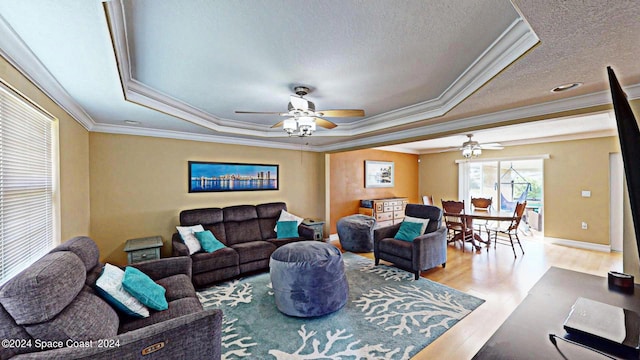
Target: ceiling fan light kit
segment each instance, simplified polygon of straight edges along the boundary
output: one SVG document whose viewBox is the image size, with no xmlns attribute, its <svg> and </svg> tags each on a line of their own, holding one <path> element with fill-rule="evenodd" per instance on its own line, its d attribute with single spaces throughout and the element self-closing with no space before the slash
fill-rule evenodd
<svg viewBox="0 0 640 360">
<path fill-rule="evenodd" d="M 284 131 L 290 136 L 296 135 L 300 137 L 311 136 L 316 130 L 318 126 L 328 129 L 337 128 L 336 124 L 322 117 L 364 117 L 364 110 L 358 109 L 324 110 L 316 111 L 315 104 L 304 98 L 310 91 L 309 87 L 298 86 L 293 89 L 297 96 L 290 96 L 290 101 L 288 104 L 288 112 L 283 113 L 275 112 L 264 112 L 236 111 L 236 113 L 247 114 L 275 114 L 289 118 L 272 126 L 273 128 L 282 126 Z"/>
<path fill-rule="evenodd" d="M 481 144 L 476 141 L 472 140 L 472 134 L 467 134 L 468 140 L 464 142 L 460 148 L 458 149 L 462 151 L 462 156 L 465 158 L 476 158 L 482 154 L 482 149 L 500 150 L 504 148 L 498 143 L 489 143 Z"/>
</svg>

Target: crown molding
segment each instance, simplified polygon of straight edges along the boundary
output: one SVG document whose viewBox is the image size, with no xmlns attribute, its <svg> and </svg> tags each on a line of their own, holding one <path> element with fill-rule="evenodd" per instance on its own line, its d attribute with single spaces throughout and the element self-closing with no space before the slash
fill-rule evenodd
<svg viewBox="0 0 640 360">
<path fill-rule="evenodd" d="M 125 135 L 142 136 L 194 141 L 215 143 L 222 144 L 238 145 L 278 149 L 304 151 L 315 151 L 312 146 L 299 144 L 291 144 L 275 142 L 267 140 L 246 139 L 234 137 L 222 136 L 206 134 L 201 134 L 168 130 L 108 124 L 97 124 L 91 131 L 95 132 Z"/>
<path fill-rule="evenodd" d="M 518 18 L 436 99 L 431 100 L 356 121 L 350 124 L 340 125 L 341 128 L 352 131 L 351 135 L 358 135 L 364 133 L 407 124 L 417 121 L 442 116 L 452 109 L 478 89 L 539 42 L 539 38 L 522 18 Z"/>
<path fill-rule="evenodd" d="M 552 114 L 561 112 L 611 104 L 611 96 L 609 91 L 594 93 L 533 105 L 465 118 L 458 119 L 436 124 L 426 125 L 418 128 L 405 130 L 349 141 L 345 141 L 335 144 L 319 147 L 318 151 L 336 151 L 344 149 L 378 144 L 388 142 L 400 141 L 404 139 L 463 130 L 472 127 L 489 127 L 493 124 L 508 121 Z M 624 88 L 630 101 L 640 97 L 640 84 L 635 84 Z"/>
<path fill-rule="evenodd" d="M 540 41 L 538 37 L 522 18 L 517 18 L 438 98 L 367 118 L 348 124 L 340 125 L 339 129 L 321 135 L 332 137 L 357 136 L 374 131 L 387 129 L 417 121 L 444 115 Z M 121 0 L 115 0 L 105 3 L 104 7 L 110 31 L 124 95 L 126 100 L 176 117 L 218 132 L 233 134 L 249 135 L 259 137 L 280 137 L 281 131 L 272 129 L 266 125 L 261 125 L 218 117 L 169 96 L 133 78 L 131 70 L 131 55 L 126 31 L 124 7 Z"/>
<path fill-rule="evenodd" d="M 96 123 L 85 111 L 68 93 L 48 70 L 40 61 L 2 16 L 0 14 L 0 55 L 5 59 L 32 83 L 80 124 L 89 131 L 94 127 Z"/>
</svg>

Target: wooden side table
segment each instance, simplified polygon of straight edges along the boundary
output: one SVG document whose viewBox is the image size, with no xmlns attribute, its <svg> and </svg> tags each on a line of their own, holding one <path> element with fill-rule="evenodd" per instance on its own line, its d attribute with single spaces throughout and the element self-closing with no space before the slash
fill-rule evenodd
<svg viewBox="0 0 640 360">
<path fill-rule="evenodd" d="M 302 224 L 303 224 L 310 227 L 314 230 L 314 240 L 323 241 L 324 241 L 323 232 L 323 228 L 325 221 L 321 220 L 307 218 L 303 220 Z"/>
<path fill-rule="evenodd" d="M 127 240 L 124 249 L 127 254 L 128 260 L 128 264 L 131 264 L 143 261 L 158 259 L 160 258 L 160 248 L 164 245 L 161 236 L 152 236 L 148 237 L 131 239 Z"/>
</svg>

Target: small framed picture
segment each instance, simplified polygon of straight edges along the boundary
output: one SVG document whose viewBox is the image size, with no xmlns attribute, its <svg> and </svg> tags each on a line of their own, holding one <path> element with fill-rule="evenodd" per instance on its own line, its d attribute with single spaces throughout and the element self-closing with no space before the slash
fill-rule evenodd
<svg viewBox="0 0 640 360">
<path fill-rule="evenodd" d="M 385 161 L 375 161 L 365 160 L 365 188 L 394 187 L 394 163 Z"/>
</svg>

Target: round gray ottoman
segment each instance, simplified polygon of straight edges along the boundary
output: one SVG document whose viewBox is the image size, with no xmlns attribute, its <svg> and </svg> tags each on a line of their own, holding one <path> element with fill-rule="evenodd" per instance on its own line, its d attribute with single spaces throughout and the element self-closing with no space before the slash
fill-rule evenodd
<svg viewBox="0 0 640 360">
<path fill-rule="evenodd" d="M 337 221 L 337 231 L 340 243 L 343 250 L 354 252 L 369 252 L 373 251 L 374 245 L 374 228 L 376 224 L 376 220 L 372 216 L 358 214 L 344 217 Z"/>
<path fill-rule="evenodd" d="M 270 275 L 276 303 L 278 310 L 287 315 L 299 317 L 312 317 L 325 315 L 336 311 L 345 305 L 348 297 L 348 285 L 341 253 L 338 248 L 330 244 L 316 241 L 302 241 L 287 244 L 278 248 L 272 253 L 270 261 Z"/>
</svg>

